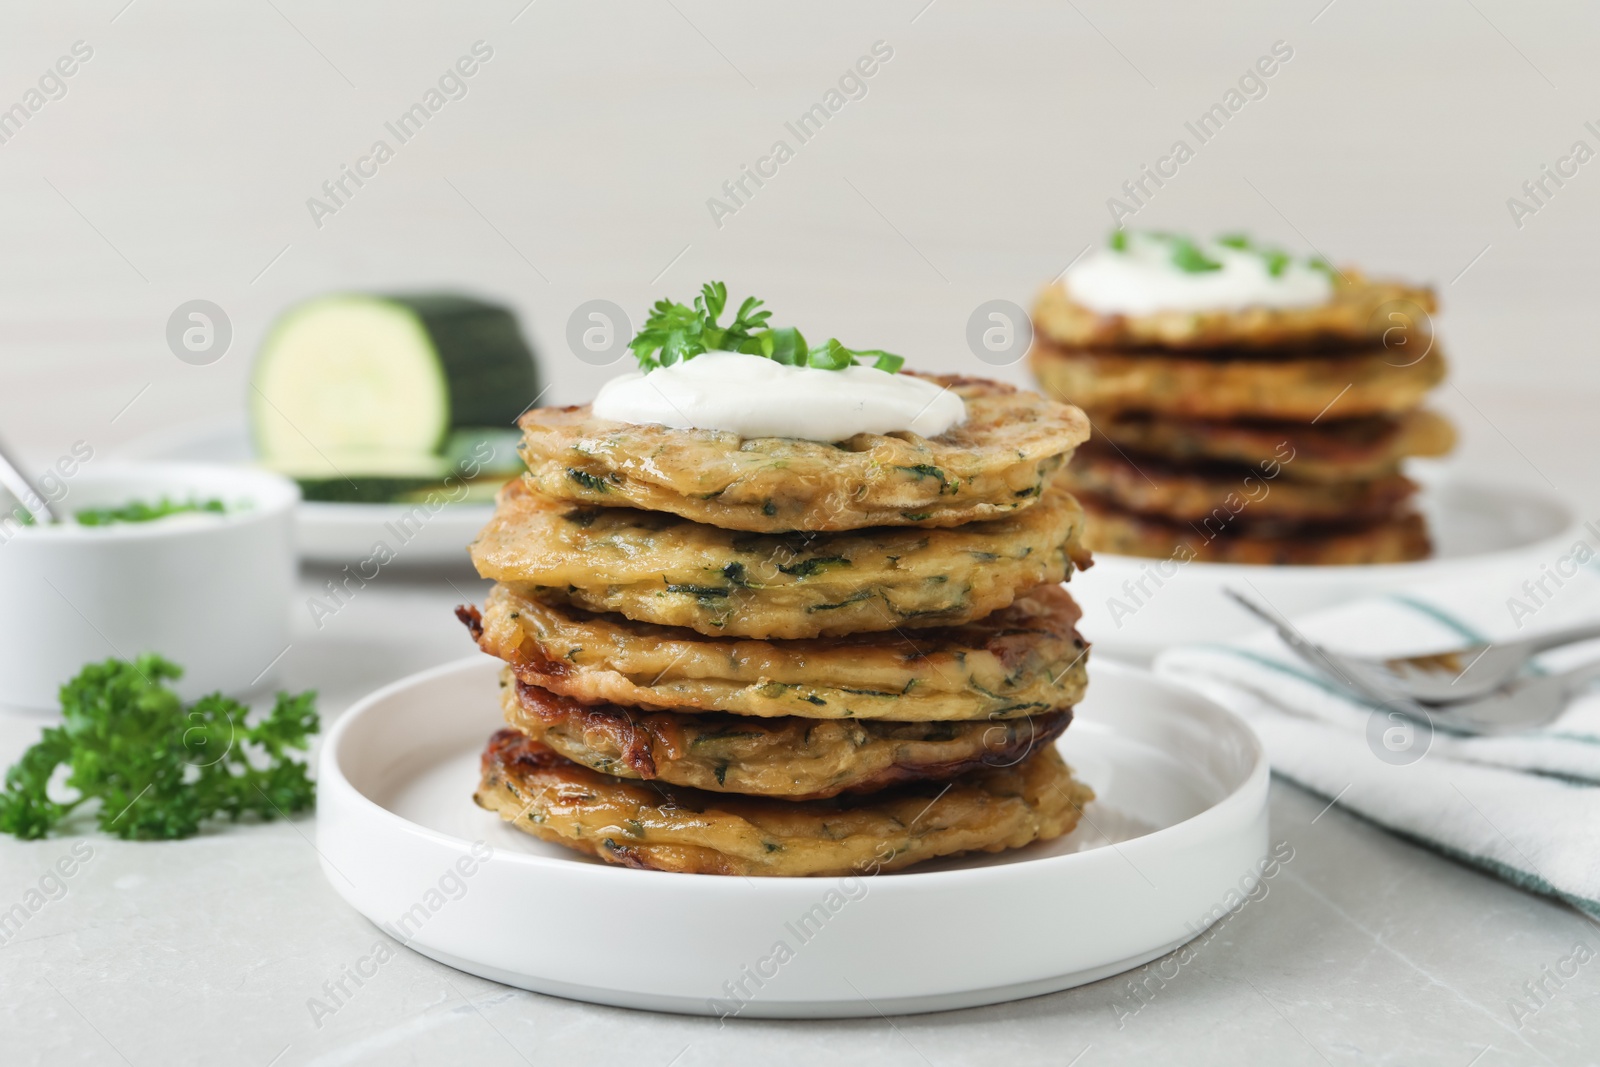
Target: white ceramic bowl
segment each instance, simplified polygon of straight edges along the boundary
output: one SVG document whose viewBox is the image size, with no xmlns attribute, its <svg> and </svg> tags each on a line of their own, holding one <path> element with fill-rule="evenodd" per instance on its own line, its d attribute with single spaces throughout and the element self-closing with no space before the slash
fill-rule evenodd
<svg viewBox="0 0 1600 1067">
<path fill-rule="evenodd" d="M 218 690 L 237 695 L 271 683 L 278 659 L 289 644 L 289 617 L 295 570 L 292 515 L 300 494 L 292 482 L 270 473 L 214 465 L 164 464 L 93 464 L 74 476 L 54 510 L 64 519 L 83 508 L 122 506 L 134 501 L 221 499 L 230 508 L 226 514 L 180 515 L 152 521 L 88 527 L 69 520 L 50 526 L 5 527 L 0 542 L 0 704 L 44 709 L 57 707 L 59 687 L 89 662 L 155 651 L 185 669 L 177 690 L 188 700 Z"/>
<path fill-rule="evenodd" d="M 1586 533 L 1573 507 L 1538 484 L 1515 485 L 1472 479 L 1419 466 L 1424 469 L 1414 472 L 1424 488 L 1418 499 L 1436 547 L 1435 556 L 1417 562 L 1356 566 L 1274 566 L 1172 561 L 1095 553 L 1095 566 L 1071 579 L 1071 592 L 1085 613 L 1078 627 L 1099 654 L 1145 664 L 1173 645 L 1234 640 L 1260 628 L 1262 623 L 1224 595 L 1233 588 L 1292 618 L 1363 597 L 1390 593 L 1435 582 L 1465 583 L 1482 588 L 1488 601 L 1515 592 L 1521 580 L 1538 576 L 1540 563 L 1552 563 Z"/>
<path fill-rule="evenodd" d="M 402 568 L 447 566 L 470 567 L 467 546 L 493 517 L 493 504 L 450 503 L 432 512 L 415 504 L 361 504 L 305 502 L 297 509 L 296 546 L 300 557 L 309 562 L 333 566 L 359 563 L 372 557 L 375 542 L 383 542 L 394 555 L 386 567 Z M 156 432 L 120 448 L 118 456 L 150 461 L 189 461 L 201 458 L 243 467 L 254 465 L 254 452 L 244 427 L 235 420 L 175 427 Z"/>
<path fill-rule="evenodd" d="M 359 701 L 329 731 L 320 754 L 317 841 L 325 876 L 348 902 L 407 946 L 464 971 L 540 992 L 613 1005 L 687 1013 L 772 1017 L 872 1016 L 987 1004 L 1059 990 L 1138 966 L 1190 940 L 1251 893 L 1266 871 L 1268 767 L 1261 745 L 1243 720 L 1196 694 L 1116 663 L 1092 664 L 1089 693 L 1059 745 L 1077 774 L 1098 792 L 1077 829 L 1062 839 L 996 855 L 964 855 L 873 878 L 720 877 L 612 867 L 523 834 L 472 803 L 480 752 L 501 721 L 497 661 L 481 656 L 412 676 Z M 737 983 L 746 994 L 742 1008 L 728 988 Z M 775 960 L 780 940 L 794 955 Z"/>
</svg>

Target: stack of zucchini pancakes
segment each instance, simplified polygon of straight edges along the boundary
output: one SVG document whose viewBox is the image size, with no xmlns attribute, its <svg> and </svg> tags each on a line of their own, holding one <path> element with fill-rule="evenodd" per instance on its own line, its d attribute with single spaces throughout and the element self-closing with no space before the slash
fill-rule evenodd
<svg viewBox="0 0 1600 1067">
<path fill-rule="evenodd" d="M 1444 361 L 1431 334 L 1434 296 L 1430 289 L 1368 279 L 1352 269 L 1337 270 L 1319 259 L 1299 259 L 1237 235 L 1203 243 L 1172 235 L 1116 232 L 1109 245 L 1082 258 L 1036 302 L 1032 368 L 1046 391 L 1086 410 L 1096 437 L 1073 461 L 1067 479 L 1089 513 L 1089 547 L 1117 554 L 1255 564 L 1369 564 L 1421 559 L 1432 551 L 1426 525 L 1410 503 L 1417 486 L 1400 471 L 1405 457 L 1444 454 L 1454 445 L 1454 430 L 1444 418 L 1418 406 L 1444 375 Z"/>
<path fill-rule="evenodd" d="M 943 855 L 1014 848 L 1070 832 L 1092 794 L 1065 766 L 1055 746 L 1086 686 L 1086 644 L 1074 629 L 1079 610 L 1060 584 L 1089 558 L 1080 545 L 1084 514 L 1062 480 L 1065 461 L 1089 433 L 1080 410 L 993 381 L 930 378 L 964 400 L 967 419 L 937 436 L 862 433 L 835 443 L 601 420 L 587 406 L 534 409 L 521 418 L 527 474 L 502 489 L 494 518 L 471 548 L 479 573 L 497 582 L 481 610 L 459 610 L 484 651 L 503 660 L 502 701 L 508 727 L 489 740 L 476 801 L 523 831 L 619 865 L 679 872 L 751 875 L 836 875 L 893 870 Z"/>
</svg>

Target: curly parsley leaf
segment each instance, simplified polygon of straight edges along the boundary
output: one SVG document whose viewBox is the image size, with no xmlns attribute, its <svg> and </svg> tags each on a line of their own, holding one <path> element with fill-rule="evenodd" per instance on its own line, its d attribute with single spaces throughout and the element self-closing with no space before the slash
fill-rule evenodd
<svg viewBox="0 0 1600 1067">
<path fill-rule="evenodd" d="M 719 323 L 727 304 L 727 290 L 724 282 L 705 282 L 691 306 L 663 299 L 653 306 L 643 326 L 628 344 L 645 373 L 712 351 L 731 351 L 762 356 L 784 365 L 835 370 L 864 363 L 893 374 L 903 366 L 904 358 L 878 349 L 852 350 L 835 339 L 810 347 L 802 333 L 794 327 L 770 327 L 770 311 L 763 309 L 763 301 L 751 296 L 743 301 L 727 327 Z"/>
<path fill-rule="evenodd" d="M 125 839 L 172 839 L 193 836 L 205 820 L 224 815 L 233 821 L 250 814 L 267 821 L 311 809 L 316 791 L 305 764 L 289 754 L 305 750 L 320 726 L 313 693 L 279 694 L 272 712 L 250 725 L 246 706 L 216 693 L 187 706 L 166 683 L 181 677 L 181 668 L 151 653 L 132 662 L 114 659 L 86 666 L 61 689 L 63 725 L 49 728 L 7 773 L 0 795 L 0 832 L 39 839 L 80 806 L 97 799 L 99 829 Z M 68 768 L 63 785 L 73 794 L 69 800 L 53 800 L 47 787 L 61 766 Z"/>
</svg>

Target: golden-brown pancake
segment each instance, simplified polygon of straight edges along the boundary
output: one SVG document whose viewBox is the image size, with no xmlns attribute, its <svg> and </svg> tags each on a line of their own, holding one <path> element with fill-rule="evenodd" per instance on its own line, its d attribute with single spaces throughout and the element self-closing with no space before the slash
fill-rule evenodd
<svg viewBox="0 0 1600 1067">
<path fill-rule="evenodd" d="M 1450 422 L 1435 412 L 1419 409 L 1396 415 L 1379 415 L 1358 419 L 1307 423 L 1256 421 L 1226 421 L 1162 417 L 1130 412 L 1088 412 L 1097 437 L 1131 453 L 1140 453 L 1178 462 L 1210 460 L 1245 464 L 1269 471 L 1275 463 L 1292 480 L 1327 482 L 1370 479 L 1393 473 L 1405 457 L 1445 455 L 1454 447 L 1456 434 Z"/>
<path fill-rule="evenodd" d="M 1302 307 L 1159 311 L 1146 314 L 1112 314 L 1097 312 L 1075 302 L 1064 282 L 1043 288 L 1035 305 L 1034 320 L 1038 332 L 1061 346 L 1088 348 L 1161 347 L 1179 349 L 1232 348 L 1268 349 L 1329 345 L 1366 345 L 1398 340 L 1393 331 L 1400 320 L 1413 332 L 1406 344 L 1422 343 L 1436 305 L 1432 289 L 1395 282 L 1369 280 L 1357 271 L 1348 268 L 1335 278 L 1328 303 Z"/>
<path fill-rule="evenodd" d="M 1249 522 L 1269 519 L 1300 523 L 1348 522 L 1385 517 L 1394 513 L 1417 489 L 1416 483 L 1394 471 L 1368 479 L 1324 482 L 1294 480 L 1294 465 L 1272 461 L 1262 466 L 1209 462 L 1176 463 L 1141 454 L 1122 452 L 1110 446 L 1092 445 L 1079 450 L 1063 475 L 1075 493 L 1091 496 L 1124 510 L 1161 518 L 1190 521 L 1247 516 Z"/>
<path fill-rule="evenodd" d="M 801 800 L 870 792 L 907 781 L 947 780 L 975 768 L 1009 766 L 1056 739 L 1072 720 L 1070 709 L 1019 719 L 952 722 L 908 722 L 806 719 L 795 717 L 764 719 L 709 713 L 650 712 L 611 704 L 586 704 L 518 680 L 507 670 L 502 678 L 502 704 L 508 724 L 567 758 L 590 769 L 623 778 L 658 781 L 710 791 Z"/>
<path fill-rule="evenodd" d="M 1204 522 L 1191 524 L 1142 516 L 1087 497 L 1081 500 L 1089 517 L 1088 540 L 1098 551 L 1122 555 L 1222 563 L 1289 565 L 1354 565 L 1403 562 L 1426 558 L 1432 548 L 1422 516 L 1410 513 L 1357 525 L 1308 526 L 1298 531 Z"/>
<path fill-rule="evenodd" d="M 1022 595 L 1007 608 L 962 626 L 825 639 L 782 641 L 707 637 L 686 629 L 663 627 L 541 602 L 501 585 L 488 594 L 481 619 L 474 608 L 457 609 L 484 651 L 508 663 L 522 680 L 589 703 L 606 702 L 658 710 L 720 712 L 749 716 L 914 721 L 1014 718 L 1073 707 L 1085 691 L 1087 645 L 1074 628 L 1080 609 L 1060 585 L 1043 585 Z"/>
<path fill-rule="evenodd" d="M 1073 778 L 1054 745 L 1046 746 L 1015 766 L 976 770 L 947 783 L 911 783 L 868 795 L 804 801 L 743 797 L 651 782 L 628 781 L 583 768 L 516 730 L 496 732 L 485 751 L 476 802 L 524 832 L 619 865 L 676 872 L 731 875 L 805 876 L 868 874 L 896 870 L 924 860 L 971 851 L 997 852 L 1070 833 L 1094 793 Z"/>
<path fill-rule="evenodd" d="M 538 495 L 516 480 L 502 488 L 495 515 L 470 548 L 480 576 L 515 584 L 530 595 L 594 611 L 612 611 L 637 621 L 688 627 L 704 634 L 789 639 L 960 624 L 1007 606 L 1022 590 L 1063 580 L 1090 557 L 1078 544 L 1083 514 L 1069 491 L 1053 481 L 1036 505 L 1001 518 L 950 528 L 880 527 L 831 533 L 763 534 L 725 530 L 663 512 L 576 505 Z"/>
<path fill-rule="evenodd" d="M 1090 410 L 1115 412 L 1140 411 L 1168 416 L 1214 419 L 1273 419 L 1304 422 L 1406 412 L 1418 406 L 1428 391 L 1443 380 L 1446 362 L 1436 346 L 1418 361 L 1408 366 L 1382 347 L 1285 360 L 1243 359 L 1218 360 L 1107 349 L 1064 349 L 1036 339 L 1029 362 L 1044 391 Z"/>
<path fill-rule="evenodd" d="M 534 409 L 520 419 L 529 484 L 544 495 L 576 503 L 664 511 L 722 528 L 769 533 L 848 530 L 885 525 L 944 527 L 1004 516 L 1035 504 L 1049 475 L 1089 434 L 1081 411 L 1002 383 L 958 376 L 924 376 L 964 398 L 967 420 L 934 439 L 910 433 L 860 434 L 836 444 L 786 438 L 745 438 L 730 432 L 620 423 L 594 418 L 588 406 Z"/>
</svg>

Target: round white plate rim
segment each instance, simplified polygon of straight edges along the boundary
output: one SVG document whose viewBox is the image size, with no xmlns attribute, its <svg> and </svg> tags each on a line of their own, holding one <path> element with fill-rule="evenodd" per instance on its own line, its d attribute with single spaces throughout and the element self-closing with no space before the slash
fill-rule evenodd
<svg viewBox="0 0 1600 1067">
<path fill-rule="evenodd" d="M 1437 525 L 1457 517 L 1469 522 L 1489 510 L 1521 517 L 1501 522 L 1501 528 L 1525 526 L 1531 517 L 1546 533 L 1500 548 L 1399 563 L 1346 566 L 1262 565 L 1189 561 L 1168 574 L 1163 559 L 1096 552 L 1096 568 L 1080 578 L 1083 588 L 1074 590 L 1085 613 L 1079 628 L 1095 643 L 1101 657 L 1146 664 L 1174 645 L 1241 638 L 1265 626 L 1221 595 L 1228 588 L 1250 591 L 1281 613 L 1296 617 L 1357 599 L 1454 582 L 1485 583 L 1499 575 L 1515 574 L 1565 553 L 1578 541 L 1593 537 L 1574 502 L 1542 486 L 1436 468 L 1412 472 L 1425 488 L 1424 509 Z M 1129 582 L 1147 598 L 1162 597 L 1161 613 L 1150 614 L 1126 591 Z M 1156 572 L 1158 593 L 1142 585 L 1151 570 Z M 1123 615 L 1114 614 L 1113 601 L 1120 603 Z"/>
<path fill-rule="evenodd" d="M 910 1001 L 878 997 L 858 1010 L 824 1009 L 802 1002 L 772 1003 L 751 1014 L 752 1018 L 843 1018 L 932 1013 L 998 1004 L 1041 996 L 1097 981 L 1132 970 L 1168 954 L 1205 932 L 1202 928 L 1144 952 L 1071 974 L 1071 981 L 1063 985 L 1059 976 L 986 987 L 959 993 L 928 995 Z M 566 999 L 627 1009 L 691 1015 L 707 1014 L 686 1007 L 681 998 L 633 993 L 621 994 L 605 987 L 551 980 L 532 981 L 522 975 L 469 960 L 419 944 L 414 949 L 439 963 L 492 981 Z"/>
<path fill-rule="evenodd" d="M 1116 674 L 1177 701 L 1179 708 L 1162 707 L 1158 715 L 1199 708 L 1231 729 L 1231 737 L 1218 741 L 1218 751 L 1241 742 L 1246 747 L 1233 753 L 1238 765 L 1249 768 L 1224 795 L 1203 798 L 1208 806 L 1173 823 L 1115 844 L 1124 861 L 1137 862 L 1144 854 L 1156 859 L 1167 842 L 1187 836 L 1205 840 L 1224 832 L 1265 837 L 1268 766 L 1260 741 L 1241 718 L 1197 694 L 1158 679 L 1143 671 L 1108 662 L 1097 666 L 1100 676 Z M 1019 981 L 994 983 L 940 993 L 874 997 L 872 1009 L 852 1000 L 776 1000 L 765 1002 L 748 1014 L 769 1017 L 839 1017 L 871 1014 L 878 1010 L 918 1012 L 980 1005 L 1056 991 L 1132 968 L 1154 959 L 1204 931 L 1207 921 L 1172 940 L 1140 945 L 1135 953 L 1063 973 L 1033 974 Z M 356 804 L 363 819 L 377 818 L 393 832 L 420 838 L 460 853 L 468 844 L 463 838 L 413 822 L 362 793 L 340 770 L 339 761 L 346 736 L 365 715 L 406 691 L 466 672 L 496 670 L 496 660 L 471 657 L 412 675 L 370 694 L 339 719 L 324 741 L 320 788 L 328 793 L 323 804 Z M 819 886 L 847 879 L 791 878 L 736 879 L 709 875 L 673 875 L 518 853 L 502 857 L 523 870 L 552 872 L 596 891 L 614 889 L 622 879 L 637 879 L 630 886 L 665 886 L 727 900 L 736 895 L 748 902 L 752 884 L 778 908 L 820 892 Z M 440 962 L 494 980 L 549 994 L 626 1007 L 706 1015 L 706 1001 L 567 981 L 463 959 L 444 948 L 411 941 L 413 947 Z M 1015 862 L 964 869 L 902 872 L 876 883 L 899 901 L 915 889 L 923 896 L 943 890 L 969 892 L 986 879 L 1003 886 L 1007 877 L 1070 878 L 1073 867 L 1082 864 L 1091 873 L 1095 857 L 1104 862 L 1105 846 L 1072 853 L 1019 859 Z M 343 875 L 324 853 L 324 872 L 337 891 L 357 910 L 377 921 L 341 883 Z M 324 845 L 319 817 L 319 849 Z"/>
<path fill-rule="evenodd" d="M 1250 776 L 1227 795 L 1194 816 L 1117 844 L 1118 849 L 1159 846 L 1169 837 L 1225 817 L 1230 808 L 1241 805 L 1258 781 L 1268 779 L 1270 771 L 1263 745 L 1248 723 L 1231 711 L 1194 692 L 1181 689 L 1184 698 L 1201 701 L 1231 719 L 1246 734 L 1254 748 Z M 330 766 L 337 771 L 337 750 L 345 734 L 360 715 L 398 694 L 449 675 L 475 669 L 498 668 L 499 662 L 482 656 L 468 656 L 401 678 L 367 695 L 343 713 L 324 739 L 324 750 L 333 752 Z M 730 886 L 738 881 L 725 876 L 640 870 L 599 863 L 574 863 L 563 858 L 522 854 L 508 858 L 519 864 L 588 872 L 585 876 L 670 878 L 675 881 L 698 878 L 711 885 Z M 427 836 L 440 844 L 469 844 L 458 837 L 415 823 L 366 796 L 341 773 L 334 782 L 373 815 Z M 894 872 L 894 882 L 922 879 L 958 880 L 962 876 L 1005 870 L 1002 866 L 950 870 Z M 1170 692 L 1178 686 L 1137 667 L 1108 659 L 1095 665 L 1095 671 L 1138 677 Z M 764 877 L 755 882 L 756 886 L 800 883 L 815 884 L 819 879 L 808 877 Z M 1069 863 L 1086 852 L 1024 859 L 1029 865 Z M 319 792 L 327 783 L 319 777 Z"/>
<path fill-rule="evenodd" d="M 1381 578 L 1386 582 L 1423 582 L 1445 570 L 1493 565 L 1535 553 L 1569 547 L 1584 528 L 1582 517 L 1569 499 L 1555 493 L 1545 493 L 1523 484 L 1497 479 L 1437 473 L 1415 479 L 1424 483 L 1424 493 L 1437 493 L 1444 489 L 1477 491 L 1484 496 L 1515 496 L 1561 513 L 1564 517 L 1556 532 L 1536 540 L 1487 552 L 1396 562 L 1332 566 L 1229 563 L 1195 560 L 1183 565 L 1220 580 L 1232 576 L 1253 576 L 1266 574 L 1286 580 L 1342 579 L 1347 582 Z M 1094 553 L 1096 561 L 1103 559 L 1126 565 L 1148 564 L 1159 557 L 1132 556 L 1101 551 Z"/>
</svg>

